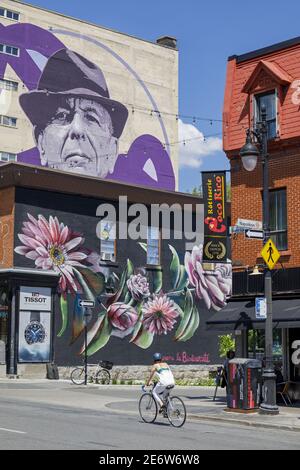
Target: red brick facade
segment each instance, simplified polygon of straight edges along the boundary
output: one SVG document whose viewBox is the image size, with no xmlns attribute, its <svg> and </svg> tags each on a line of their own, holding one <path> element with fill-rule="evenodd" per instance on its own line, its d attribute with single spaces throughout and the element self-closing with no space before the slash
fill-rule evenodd
<svg viewBox="0 0 300 470">
<path fill-rule="evenodd" d="M 13 266 L 14 234 L 14 212 L 15 188 L 7 188 L 0 190 L 0 267 L 1 269 L 14 267 Z"/>
<path fill-rule="evenodd" d="M 239 155 L 239 150 L 245 144 L 246 129 L 253 126 L 253 102 L 255 94 L 276 89 L 277 93 L 277 138 L 269 144 L 269 189 L 285 188 L 287 192 L 288 244 L 288 250 L 281 253 L 281 261 L 285 267 L 300 267 L 300 234 L 298 228 L 300 224 L 300 121 L 300 76 L 300 41 L 295 40 L 292 45 L 284 46 L 277 45 L 243 56 L 230 58 L 228 62 L 223 118 L 224 122 L 223 135 L 224 150 L 231 163 L 231 207 L 232 225 L 236 225 L 237 218 L 258 220 L 262 220 L 262 168 L 260 163 L 253 172 L 244 171 Z M 237 264 L 252 266 L 261 262 L 260 253 L 262 246 L 262 241 L 244 239 L 244 235 L 240 234 L 232 237 L 232 260 Z"/>
</svg>

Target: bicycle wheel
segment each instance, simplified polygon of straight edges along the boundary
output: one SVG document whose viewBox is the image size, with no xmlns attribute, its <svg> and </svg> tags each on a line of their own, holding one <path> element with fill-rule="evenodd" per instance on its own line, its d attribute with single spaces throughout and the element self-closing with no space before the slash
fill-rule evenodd
<svg viewBox="0 0 300 470">
<path fill-rule="evenodd" d="M 110 383 L 110 373 L 106 369 L 102 369 L 98 371 L 95 378 L 95 382 L 98 384 L 107 385 Z"/>
<path fill-rule="evenodd" d="M 151 393 L 144 393 L 141 397 L 139 403 L 139 412 L 141 417 L 144 422 L 148 423 L 152 423 L 156 420 L 158 409 L 157 411 L 157 406 L 156 402 Z"/>
<path fill-rule="evenodd" d="M 71 376 L 70 377 L 72 382 L 76 385 L 80 385 L 84 384 L 85 380 L 85 373 L 84 368 L 78 368 L 80 367 L 76 368 L 71 372 Z"/>
<path fill-rule="evenodd" d="M 169 397 L 167 408 L 167 416 L 169 421 L 172 426 L 177 427 L 182 427 L 186 420 L 186 410 L 185 406 L 183 402 L 180 398 L 176 396 L 171 396 L 173 397 Z"/>
</svg>

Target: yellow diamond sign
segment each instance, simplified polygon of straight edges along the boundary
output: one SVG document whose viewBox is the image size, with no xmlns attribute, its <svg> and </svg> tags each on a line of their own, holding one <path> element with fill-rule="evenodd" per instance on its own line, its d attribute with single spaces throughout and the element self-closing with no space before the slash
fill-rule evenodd
<svg viewBox="0 0 300 470">
<path fill-rule="evenodd" d="M 272 270 L 276 264 L 280 257 L 280 254 L 270 237 L 262 249 L 261 254 L 262 256 L 269 269 Z"/>
</svg>

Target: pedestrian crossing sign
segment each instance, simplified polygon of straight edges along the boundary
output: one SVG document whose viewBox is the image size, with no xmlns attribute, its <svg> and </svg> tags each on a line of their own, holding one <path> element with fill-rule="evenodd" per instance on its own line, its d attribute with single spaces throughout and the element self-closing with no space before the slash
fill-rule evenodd
<svg viewBox="0 0 300 470">
<path fill-rule="evenodd" d="M 280 254 L 271 238 L 270 237 L 264 246 L 261 252 L 261 256 L 262 256 L 269 269 L 272 270 L 278 261 L 280 257 Z"/>
</svg>

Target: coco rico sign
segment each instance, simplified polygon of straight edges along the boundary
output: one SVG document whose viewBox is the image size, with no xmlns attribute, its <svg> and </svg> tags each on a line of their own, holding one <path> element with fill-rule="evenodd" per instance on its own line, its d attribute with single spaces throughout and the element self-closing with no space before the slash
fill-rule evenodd
<svg viewBox="0 0 300 470">
<path fill-rule="evenodd" d="M 203 259 L 204 261 L 213 262 L 226 262 L 227 258 L 227 235 L 226 212 L 226 179 L 225 172 L 202 172 L 202 181 L 204 205 L 204 236 Z"/>
<path fill-rule="evenodd" d="M 26 286 L 21 286 L 20 291 L 20 310 L 30 310 L 47 311 L 51 311 L 51 288 L 32 287 Z"/>
</svg>

